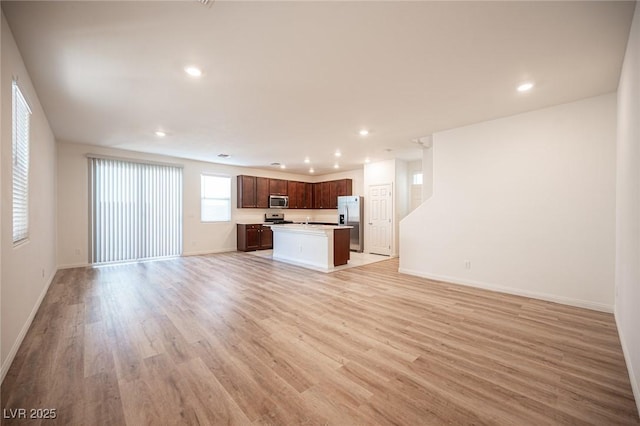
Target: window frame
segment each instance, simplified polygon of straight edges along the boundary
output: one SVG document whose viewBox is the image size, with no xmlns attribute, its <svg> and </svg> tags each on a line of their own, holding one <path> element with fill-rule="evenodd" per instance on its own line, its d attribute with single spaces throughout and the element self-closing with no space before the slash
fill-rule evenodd
<svg viewBox="0 0 640 426">
<path fill-rule="evenodd" d="M 223 174 L 212 173 L 204 172 L 200 172 L 200 185 L 201 183 L 200 192 L 200 223 L 230 223 L 232 220 L 232 176 Z M 217 200 L 228 201 L 228 220 L 205 220 L 203 216 L 203 200 Z M 229 183 L 229 198 L 213 198 L 205 197 L 204 190 L 204 180 L 206 177 L 221 178 L 227 179 Z"/>
<path fill-rule="evenodd" d="M 424 173 L 420 171 L 415 171 L 417 172 L 413 172 L 412 177 L 412 185 L 422 185 L 424 181 Z M 418 180 L 421 182 L 417 183 L 416 184 L 416 180 Z M 419 179 L 416 178 L 419 176 Z"/>
<path fill-rule="evenodd" d="M 29 241 L 30 232 L 29 221 L 29 206 L 30 196 L 29 185 L 30 163 L 30 139 L 32 110 L 17 81 L 15 78 L 12 82 L 12 204 L 12 242 L 14 247 Z M 19 218 L 16 211 L 17 201 L 21 201 L 24 206 Z M 16 229 L 16 223 L 25 224 Z M 18 123 L 18 120 L 26 120 L 26 123 Z"/>
</svg>

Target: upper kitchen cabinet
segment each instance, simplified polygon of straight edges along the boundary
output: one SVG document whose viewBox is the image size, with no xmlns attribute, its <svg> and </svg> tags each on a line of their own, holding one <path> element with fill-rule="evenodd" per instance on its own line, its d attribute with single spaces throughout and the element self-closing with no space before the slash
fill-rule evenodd
<svg viewBox="0 0 640 426">
<path fill-rule="evenodd" d="M 322 182 L 320 183 L 321 189 L 321 201 L 320 208 L 325 209 L 331 208 L 331 203 L 330 199 L 331 193 L 331 188 L 330 190 L 331 183 L 329 182 Z"/>
<path fill-rule="evenodd" d="M 256 182 L 256 177 L 250 176 L 239 175 L 237 178 L 237 208 L 253 208 L 257 207 L 256 200 L 257 191 Z"/>
<path fill-rule="evenodd" d="M 314 184 L 314 200 L 313 205 L 315 209 L 337 209 L 337 197 L 341 196 L 352 195 L 352 179 L 342 179 L 338 180 L 316 183 Z"/>
<path fill-rule="evenodd" d="M 297 209 L 304 208 L 305 202 L 305 183 L 303 182 L 289 181 L 288 184 L 289 208 L 293 208 Z"/>
<path fill-rule="evenodd" d="M 313 190 L 314 184 L 302 182 L 288 181 L 289 208 L 305 209 L 309 209 L 314 208 L 313 203 Z"/>
<path fill-rule="evenodd" d="M 343 179 L 335 181 L 334 180 L 336 187 L 336 197 L 339 196 L 346 196 L 353 195 L 352 190 L 352 180 L 350 179 Z"/>
<path fill-rule="evenodd" d="M 347 196 L 352 195 L 352 179 L 340 179 L 342 180 L 330 181 L 329 184 L 329 208 L 333 209 L 337 208 L 337 197 L 342 196 Z"/>
<path fill-rule="evenodd" d="M 256 177 L 256 207 L 261 208 L 269 208 L 270 183 L 270 179 L 261 177 Z"/>
<path fill-rule="evenodd" d="M 320 207 L 322 203 L 321 183 L 311 183 L 312 187 L 313 195 L 312 208 L 315 209 L 319 209 L 322 207 Z"/>
<path fill-rule="evenodd" d="M 329 198 L 330 194 L 329 187 L 329 182 L 319 182 L 313 184 L 313 209 L 325 209 L 329 208 L 330 203 Z"/>
<path fill-rule="evenodd" d="M 269 179 L 269 189 L 270 195 L 288 195 L 288 181 L 279 179 Z"/>
<path fill-rule="evenodd" d="M 313 199 L 314 194 L 313 191 L 314 185 L 311 183 L 304 183 L 304 191 L 305 197 L 304 204 L 303 208 L 310 209 L 314 208 L 313 201 L 314 197 Z"/>
<path fill-rule="evenodd" d="M 352 195 L 352 179 L 345 179 L 315 183 L 310 183 L 241 175 L 237 179 L 237 208 L 269 208 L 269 195 L 289 195 L 289 208 L 304 209 L 337 209 L 337 196 Z"/>
<path fill-rule="evenodd" d="M 269 195 L 278 193 L 271 192 L 270 184 L 274 181 L 268 178 L 240 175 L 237 178 L 238 182 L 237 187 L 237 204 L 238 208 L 269 208 Z"/>
</svg>

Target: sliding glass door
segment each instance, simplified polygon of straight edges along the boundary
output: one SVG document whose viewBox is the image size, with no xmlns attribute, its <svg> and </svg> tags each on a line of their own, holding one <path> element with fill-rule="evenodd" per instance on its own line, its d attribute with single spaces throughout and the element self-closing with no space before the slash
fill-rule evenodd
<svg viewBox="0 0 640 426">
<path fill-rule="evenodd" d="M 132 162 L 106 158 L 90 158 L 91 224 L 91 263 L 102 263 L 128 261 L 178 255 L 182 254 L 182 167 Z"/>
</svg>

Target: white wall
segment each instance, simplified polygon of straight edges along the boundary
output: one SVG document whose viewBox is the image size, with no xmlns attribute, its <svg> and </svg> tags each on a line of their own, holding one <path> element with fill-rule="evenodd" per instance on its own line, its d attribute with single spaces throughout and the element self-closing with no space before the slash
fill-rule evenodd
<svg viewBox="0 0 640 426">
<path fill-rule="evenodd" d="M 362 170 L 312 177 L 286 173 L 223 165 L 100 147 L 82 144 L 58 143 L 58 184 L 57 188 L 58 202 L 58 248 L 59 268 L 88 265 L 89 234 L 88 161 L 86 157 L 88 153 L 107 155 L 118 157 L 180 164 L 184 166 L 183 175 L 184 188 L 183 199 L 184 222 L 183 227 L 183 253 L 187 255 L 219 252 L 236 250 L 236 222 L 263 222 L 266 209 L 236 209 L 236 176 L 242 174 L 311 182 L 347 178 L 354 179 L 354 190 L 362 188 Z M 232 176 L 232 215 L 231 222 L 215 223 L 201 223 L 200 218 L 200 177 L 201 173 L 214 173 Z M 308 215 L 312 221 L 328 221 L 337 222 L 337 210 L 283 210 L 287 219 L 298 221 L 305 220 Z"/>
<path fill-rule="evenodd" d="M 616 100 L 615 93 L 434 134 L 433 154 L 434 182 L 433 196 L 401 222 L 400 271 L 412 274 L 520 294 L 608 311 L 613 309 L 615 248 L 615 126 Z M 464 268 L 467 260 L 472 263 L 470 269 Z"/>
<path fill-rule="evenodd" d="M 413 184 L 413 178 L 414 174 L 418 173 L 422 173 L 424 175 L 422 159 L 418 160 L 407 162 L 407 183 L 409 190 L 409 212 L 414 210 L 416 208 L 422 203 L 423 184 Z"/>
<path fill-rule="evenodd" d="M 393 256 L 397 256 L 399 252 L 399 227 L 400 221 L 410 212 L 410 187 L 408 184 L 408 166 L 406 161 L 400 160 L 395 160 L 395 172 L 394 187 L 395 191 L 394 204 L 395 209 L 393 219 L 394 228 L 393 233 L 394 237 L 393 246 Z"/>
<path fill-rule="evenodd" d="M 56 271 L 56 204 L 55 193 L 56 171 L 56 147 L 53 135 L 7 23 L 2 14 L 1 37 L 1 75 L 0 79 L 1 97 L 1 190 L 2 194 L 1 219 L 1 261 L 2 265 L 0 290 L 1 312 L 1 379 L 3 379 Z M 14 248 L 12 237 L 12 77 L 17 77 L 20 87 L 32 110 L 30 133 L 29 212 L 29 240 Z"/>
<path fill-rule="evenodd" d="M 422 162 L 423 174 L 422 197 L 423 202 L 429 199 L 433 194 L 433 144 L 431 139 L 431 143 L 423 149 L 423 155 Z"/>
<path fill-rule="evenodd" d="M 621 340 L 637 405 L 640 412 L 640 234 L 640 6 L 637 2 L 618 89 L 617 165 L 616 246 L 616 286 L 615 313 Z"/>
</svg>

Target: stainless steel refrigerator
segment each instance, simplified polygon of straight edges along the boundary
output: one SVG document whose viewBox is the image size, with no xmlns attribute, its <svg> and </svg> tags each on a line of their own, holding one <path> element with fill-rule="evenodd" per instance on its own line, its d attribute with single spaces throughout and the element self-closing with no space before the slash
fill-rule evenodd
<svg viewBox="0 0 640 426">
<path fill-rule="evenodd" d="M 364 206 L 363 196 L 341 196 L 337 198 L 338 202 L 338 224 L 350 226 L 354 227 L 350 231 L 350 251 L 363 252 L 364 246 L 363 242 L 364 228 L 363 224 L 364 218 L 363 210 Z"/>
</svg>

